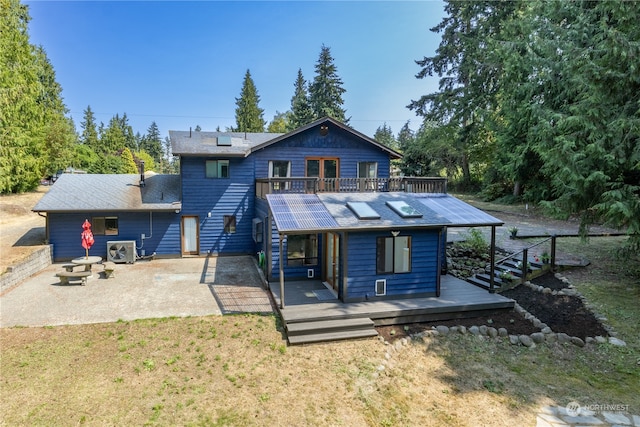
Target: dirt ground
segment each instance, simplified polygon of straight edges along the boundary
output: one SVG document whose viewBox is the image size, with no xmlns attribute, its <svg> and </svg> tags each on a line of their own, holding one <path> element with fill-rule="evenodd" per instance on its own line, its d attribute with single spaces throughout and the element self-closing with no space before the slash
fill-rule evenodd
<svg viewBox="0 0 640 427">
<path fill-rule="evenodd" d="M 0 274 L 4 273 L 8 267 L 22 260 L 40 247 L 45 244 L 45 218 L 31 211 L 31 210 L 45 193 L 49 190 L 49 186 L 39 186 L 35 192 L 13 195 L 0 195 Z"/>
</svg>

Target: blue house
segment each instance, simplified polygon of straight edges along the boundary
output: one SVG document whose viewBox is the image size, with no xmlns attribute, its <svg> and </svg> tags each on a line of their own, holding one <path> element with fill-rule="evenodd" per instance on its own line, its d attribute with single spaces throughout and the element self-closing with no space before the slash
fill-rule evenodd
<svg viewBox="0 0 640 427">
<path fill-rule="evenodd" d="M 134 250 L 134 256 L 154 254 L 159 257 L 254 254 L 269 281 L 279 281 L 282 294 L 287 280 L 309 279 L 320 280 L 342 301 L 350 302 L 430 296 L 439 296 L 441 275 L 446 273 L 445 247 L 447 227 L 502 226 L 501 221 L 447 194 L 445 178 L 391 177 L 391 160 L 402 158 L 399 153 L 331 118 L 323 118 L 286 134 L 170 131 L 173 153 L 180 161 L 180 175 L 156 175 L 142 172 L 138 175 L 63 175 L 32 210 L 46 214 L 48 236 L 56 262 L 81 256 L 80 237 L 81 225 L 86 218 L 92 223 L 95 243 L 90 253 L 114 260 L 135 261 L 127 251 Z"/>
</svg>

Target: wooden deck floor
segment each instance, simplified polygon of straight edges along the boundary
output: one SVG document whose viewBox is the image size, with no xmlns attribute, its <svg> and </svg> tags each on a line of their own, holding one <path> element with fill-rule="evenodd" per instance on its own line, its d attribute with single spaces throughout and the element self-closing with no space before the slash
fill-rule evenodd
<svg viewBox="0 0 640 427">
<path fill-rule="evenodd" d="M 489 314 L 493 312 L 512 309 L 514 305 L 514 301 L 498 294 L 494 294 L 452 276 L 446 275 L 441 279 L 441 296 L 437 297 L 344 303 L 337 300 L 320 300 L 314 291 L 325 291 L 326 287 L 319 281 L 309 280 L 285 282 L 285 308 L 280 310 L 283 320 L 286 324 L 290 323 L 366 317 L 372 319 L 376 325 L 385 325 L 460 318 Z M 271 282 L 270 288 L 278 307 L 280 307 L 280 296 L 279 283 Z M 326 292 L 317 292 L 322 299 Z"/>
</svg>

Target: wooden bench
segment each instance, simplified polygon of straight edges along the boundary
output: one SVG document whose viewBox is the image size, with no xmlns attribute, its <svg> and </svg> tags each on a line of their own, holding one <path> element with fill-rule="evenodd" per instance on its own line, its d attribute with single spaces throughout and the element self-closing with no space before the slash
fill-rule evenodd
<svg viewBox="0 0 640 427">
<path fill-rule="evenodd" d="M 102 263 L 104 270 L 103 269 L 104 278 L 106 279 L 111 277 L 115 277 L 114 275 L 115 267 L 115 263 L 111 262 L 104 262 Z"/>
<path fill-rule="evenodd" d="M 60 278 L 61 285 L 68 285 L 72 281 L 81 280 L 83 286 L 86 285 L 87 279 L 91 274 L 91 271 L 62 271 L 57 273 L 56 272 L 56 276 Z"/>
</svg>

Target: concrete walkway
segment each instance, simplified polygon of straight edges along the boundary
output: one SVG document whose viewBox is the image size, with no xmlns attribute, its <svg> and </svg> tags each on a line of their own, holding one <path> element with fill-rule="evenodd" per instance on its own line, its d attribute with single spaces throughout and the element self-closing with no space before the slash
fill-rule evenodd
<svg viewBox="0 0 640 427">
<path fill-rule="evenodd" d="M 248 256 L 237 257 L 164 259 L 137 262 L 133 264 L 117 264 L 114 277 L 106 279 L 101 276 L 102 266 L 94 266 L 94 273 L 83 287 L 80 283 L 62 286 L 55 274 L 62 269 L 60 263 L 52 265 L 0 296 L 0 327 L 25 326 L 46 326 L 111 322 L 149 318 L 197 316 L 250 312 L 273 312 L 270 298 L 254 260 Z"/>
</svg>

